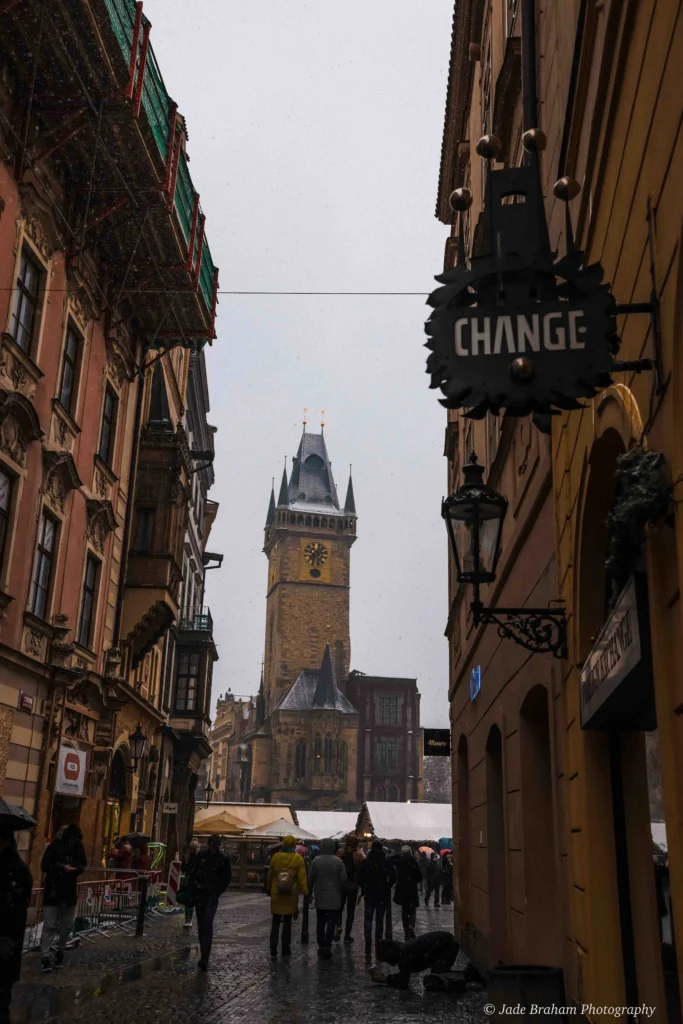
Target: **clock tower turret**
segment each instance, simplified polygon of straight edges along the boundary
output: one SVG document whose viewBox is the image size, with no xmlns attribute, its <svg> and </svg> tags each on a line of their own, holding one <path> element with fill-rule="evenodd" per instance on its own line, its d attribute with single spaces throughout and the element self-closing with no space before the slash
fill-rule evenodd
<svg viewBox="0 0 683 1024">
<path fill-rule="evenodd" d="M 356 512 L 353 488 L 350 478 L 345 504 L 340 506 L 323 433 L 307 434 L 305 426 L 289 479 L 285 467 L 277 503 L 272 492 L 265 529 L 264 551 L 268 559 L 267 606 L 264 666 L 264 694 L 266 713 L 270 714 L 304 668 L 318 668 L 329 643 L 336 678 L 341 682 L 348 677 L 350 657 L 349 617 L 350 577 L 350 549 L 356 538 Z"/>
</svg>

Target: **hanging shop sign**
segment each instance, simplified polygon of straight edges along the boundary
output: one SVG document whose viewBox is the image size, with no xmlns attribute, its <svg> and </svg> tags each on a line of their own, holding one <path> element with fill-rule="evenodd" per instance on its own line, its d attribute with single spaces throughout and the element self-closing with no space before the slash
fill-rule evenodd
<svg viewBox="0 0 683 1024">
<path fill-rule="evenodd" d="M 78 796 L 83 796 L 87 757 L 87 752 L 74 749 L 70 747 L 60 746 L 57 764 L 57 772 L 55 792 L 63 795 Z"/>
<path fill-rule="evenodd" d="M 451 734 L 449 729 L 424 729 L 424 748 L 423 752 L 424 756 L 450 756 L 451 750 Z"/>
<path fill-rule="evenodd" d="M 164 802 L 162 806 L 162 813 L 175 815 L 178 811 L 178 802 Z"/>
<path fill-rule="evenodd" d="M 470 700 L 474 701 L 481 689 L 481 666 L 477 666 L 472 669 L 470 676 Z"/>
<path fill-rule="evenodd" d="M 646 585 L 644 577 L 634 575 L 625 587 L 611 612 L 582 668 L 580 679 L 581 726 L 585 729 L 625 729 L 650 730 L 656 727 Z"/>
<path fill-rule="evenodd" d="M 432 387 L 442 391 L 441 404 L 450 409 L 463 409 L 470 418 L 481 418 L 488 412 L 522 416 L 532 414 L 537 426 L 549 431 L 548 415 L 581 407 L 581 399 L 590 399 L 612 383 L 611 373 L 627 368 L 639 370 L 653 368 L 650 359 L 627 364 L 616 361 L 620 343 L 615 319 L 618 311 L 648 312 L 648 303 L 618 308 L 599 264 L 585 265 L 583 253 L 575 248 L 568 211 L 566 217 L 566 252 L 560 260 L 551 249 L 536 154 L 528 165 L 493 170 L 493 157 L 500 159 L 498 139 L 487 135 L 476 147 L 481 156 L 492 159 L 487 176 L 485 209 L 475 232 L 472 256 L 464 254 L 465 215 L 471 203 L 470 191 L 461 187 L 452 194 L 451 205 L 460 214 L 457 265 L 435 278 L 441 285 L 427 299 L 433 310 L 425 326 L 430 354 L 426 364 Z M 555 187 L 555 196 L 568 202 L 579 191 L 578 183 L 564 177 Z M 525 144 L 539 146 L 538 135 L 530 141 L 525 133 Z"/>
</svg>

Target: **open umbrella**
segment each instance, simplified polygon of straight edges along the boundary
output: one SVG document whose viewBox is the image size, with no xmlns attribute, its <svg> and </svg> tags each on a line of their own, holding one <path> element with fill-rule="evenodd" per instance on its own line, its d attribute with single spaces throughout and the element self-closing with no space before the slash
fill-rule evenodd
<svg viewBox="0 0 683 1024">
<path fill-rule="evenodd" d="M 449 848 L 444 848 L 440 850 L 440 855 L 443 856 L 452 853 L 452 850 Z"/>
<path fill-rule="evenodd" d="M 304 845 L 298 844 L 295 848 L 295 852 L 300 855 L 304 856 L 308 855 L 308 849 Z"/>
<path fill-rule="evenodd" d="M 150 835 L 137 832 L 133 832 L 123 837 L 131 846 L 138 847 L 146 845 L 152 840 Z"/>
<path fill-rule="evenodd" d="M 419 846 L 419 852 L 424 852 L 428 854 L 435 852 L 432 847 L 425 846 L 421 846 L 420 848 Z"/>
<path fill-rule="evenodd" d="M 448 837 L 441 837 L 438 841 L 440 848 L 447 848 L 452 851 L 453 843 L 452 838 Z"/>
<path fill-rule="evenodd" d="M 37 821 L 26 812 L 23 807 L 7 803 L 4 799 L 0 798 L 0 825 L 8 826 L 14 831 L 18 831 L 27 830 L 36 827 Z"/>
</svg>

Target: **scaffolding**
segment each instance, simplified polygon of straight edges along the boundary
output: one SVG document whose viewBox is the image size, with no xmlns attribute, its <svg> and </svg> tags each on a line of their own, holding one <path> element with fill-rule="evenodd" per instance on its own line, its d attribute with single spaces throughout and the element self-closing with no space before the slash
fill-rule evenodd
<svg viewBox="0 0 683 1024">
<path fill-rule="evenodd" d="M 188 169 L 186 122 L 168 93 L 150 41 L 151 23 L 144 13 L 142 0 L 0 0 L 0 28 L 4 57 L 19 88 L 12 105 L 0 104 L 0 139 L 12 157 L 21 188 L 32 188 L 49 208 L 71 273 L 94 295 L 99 314 L 106 314 L 110 327 L 123 320 L 133 321 L 148 348 L 166 349 L 179 344 L 196 349 L 214 338 L 219 270 L 213 264 L 205 229 L 205 217 Z"/>
</svg>

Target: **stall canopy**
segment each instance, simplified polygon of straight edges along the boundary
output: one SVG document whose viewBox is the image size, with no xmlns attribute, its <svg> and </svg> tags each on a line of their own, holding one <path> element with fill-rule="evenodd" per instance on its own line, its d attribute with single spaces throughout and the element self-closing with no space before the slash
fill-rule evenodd
<svg viewBox="0 0 683 1024">
<path fill-rule="evenodd" d="M 417 843 L 436 842 L 452 835 L 452 804 L 380 802 L 367 802 L 363 806 L 360 817 L 359 825 L 364 835 L 369 834 L 386 841 L 396 842 L 400 841 Z"/>
<path fill-rule="evenodd" d="M 271 803 L 250 803 L 221 801 L 212 803 L 209 807 L 198 807 L 195 814 L 195 831 L 199 831 L 203 822 L 220 813 L 226 812 L 246 823 L 245 827 L 252 827 L 264 825 L 280 817 L 292 822 L 296 820 L 292 814 L 290 805 Z"/>
<path fill-rule="evenodd" d="M 318 839 L 329 838 L 337 838 L 355 831 L 358 818 L 358 812 L 327 811 L 303 811 L 297 811 L 297 819 L 301 827 Z"/>
<path fill-rule="evenodd" d="M 239 834 L 250 828 L 248 823 L 225 811 L 223 811 L 211 817 L 205 818 L 200 822 L 195 821 L 195 833 L 199 835 L 216 835 Z"/>
<path fill-rule="evenodd" d="M 286 836 L 292 836 L 296 839 L 303 840 L 310 840 L 318 838 L 302 828 L 283 818 L 280 818 L 249 830 L 248 835 L 255 838 L 282 838 Z"/>
</svg>

